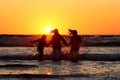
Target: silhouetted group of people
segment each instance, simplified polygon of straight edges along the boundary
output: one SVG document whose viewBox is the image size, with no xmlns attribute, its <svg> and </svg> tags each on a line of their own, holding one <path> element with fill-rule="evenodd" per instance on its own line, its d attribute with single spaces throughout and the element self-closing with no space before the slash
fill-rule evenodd
<svg viewBox="0 0 120 80">
<path fill-rule="evenodd" d="M 63 36 L 60 35 L 58 29 L 55 29 L 50 32 L 55 34 L 52 36 L 52 38 L 48 44 L 47 44 L 46 40 L 47 36 L 45 35 L 41 35 L 43 36 L 39 39 L 31 42 L 33 43 L 38 42 L 37 49 L 37 50 L 39 53 L 39 58 L 42 59 L 43 55 L 43 51 L 45 46 L 49 46 L 51 43 L 52 46 L 53 54 L 54 55 L 52 56 L 57 55 L 61 54 L 62 45 L 61 42 L 66 46 L 70 46 L 69 45 L 71 46 L 70 53 L 73 57 L 75 54 L 78 54 L 79 49 L 81 42 L 81 37 L 78 35 L 76 30 L 73 30 L 69 29 L 69 31 L 72 36 L 71 36 L 69 44 L 68 45 L 66 41 L 63 37 Z"/>
</svg>

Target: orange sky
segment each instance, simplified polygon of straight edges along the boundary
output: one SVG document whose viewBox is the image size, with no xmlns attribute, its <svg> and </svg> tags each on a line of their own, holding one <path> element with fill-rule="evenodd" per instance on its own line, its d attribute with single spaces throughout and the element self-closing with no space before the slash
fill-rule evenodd
<svg viewBox="0 0 120 80">
<path fill-rule="evenodd" d="M 45 32 L 45 28 L 46 26 L 50 26 L 53 28 L 58 28 L 60 33 L 63 34 L 68 34 L 68 28 L 78 30 L 79 34 L 120 34 L 120 0 L 0 0 L 0 34 L 44 34 Z"/>
</svg>

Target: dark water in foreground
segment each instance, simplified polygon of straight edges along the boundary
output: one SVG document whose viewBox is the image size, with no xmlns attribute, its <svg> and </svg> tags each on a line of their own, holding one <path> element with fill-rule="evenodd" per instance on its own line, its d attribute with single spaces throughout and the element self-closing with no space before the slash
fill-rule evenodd
<svg viewBox="0 0 120 80">
<path fill-rule="evenodd" d="M 120 80 L 120 61 L 80 61 L 80 60 L 77 62 L 66 61 L 64 60 L 57 62 L 55 62 L 51 60 L 37 61 L 39 60 L 0 60 L 0 80 Z M 34 53 L 37 53 L 34 47 L 1 47 L 0 50 L 0 55 L 34 55 Z M 101 54 L 101 53 L 108 54 L 120 54 L 120 47 L 82 47 L 79 52 L 83 53 L 92 54 L 96 53 Z M 51 52 L 51 48 L 46 48 L 45 50 L 45 54 L 49 54 Z M 63 51 L 67 51 L 70 49 L 68 48 L 63 48 Z"/>
</svg>

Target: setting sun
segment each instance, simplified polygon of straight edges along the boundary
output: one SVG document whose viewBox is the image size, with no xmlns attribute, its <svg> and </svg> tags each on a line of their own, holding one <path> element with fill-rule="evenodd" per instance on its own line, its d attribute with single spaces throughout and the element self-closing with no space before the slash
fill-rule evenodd
<svg viewBox="0 0 120 80">
<path fill-rule="evenodd" d="M 51 32 L 51 27 L 49 26 L 46 27 L 46 32 L 49 33 Z"/>
</svg>

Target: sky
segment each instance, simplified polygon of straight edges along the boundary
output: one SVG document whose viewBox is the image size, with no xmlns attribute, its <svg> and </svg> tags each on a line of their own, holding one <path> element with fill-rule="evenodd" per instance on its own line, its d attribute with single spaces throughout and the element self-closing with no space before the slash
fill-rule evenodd
<svg viewBox="0 0 120 80">
<path fill-rule="evenodd" d="M 52 29 L 56 28 L 59 30 L 60 34 L 68 34 L 68 29 L 74 29 L 78 31 L 78 34 L 108 34 L 108 35 L 112 34 L 116 35 L 120 34 L 120 0 L 0 0 L 0 34 L 46 34 L 45 28 L 49 25 Z"/>
</svg>

